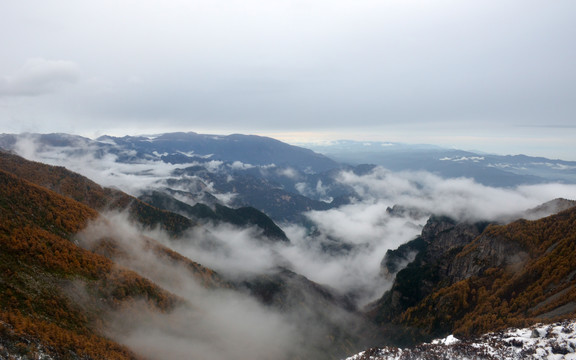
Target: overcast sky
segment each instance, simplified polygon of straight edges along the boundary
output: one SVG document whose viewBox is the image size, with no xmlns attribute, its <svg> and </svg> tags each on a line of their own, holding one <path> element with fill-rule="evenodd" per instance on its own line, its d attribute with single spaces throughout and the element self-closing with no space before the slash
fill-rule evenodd
<svg viewBox="0 0 576 360">
<path fill-rule="evenodd" d="M 69 132 L 93 137 L 104 134 L 120 135 L 181 131 L 263 134 L 291 141 L 334 139 L 356 139 L 428 143 L 513 154 L 522 153 L 576 160 L 576 1 L 572 0 L 258 0 L 174 0 L 154 1 L 0 0 L 0 132 Z"/>
</svg>

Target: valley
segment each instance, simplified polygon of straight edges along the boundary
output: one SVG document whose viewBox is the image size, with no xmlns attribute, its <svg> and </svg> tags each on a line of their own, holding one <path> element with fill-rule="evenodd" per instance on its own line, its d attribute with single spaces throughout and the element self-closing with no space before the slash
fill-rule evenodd
<svg viewBox="0 0 576 360">
<path fill-rule="evenodd" d="M 524 163 L 557 163 L 555 171 L 518 165 L 522 173 L 502 164 L 496 174 L 494 163 L 504 164 L 505 157 L 493 157 L 480 167 L 478 154 L 425 151 L 437 157 L 425 166 L 389 152 L 379 154 L 386 162 L 358 162 L 363 153 L 350 154 L 346 164 L 309 150 L 264 137 L 241 135 L 218 136 L 193 133 L 170 133 L 151 136 L 101 137 L 93 139 L 67 134 L 0 134 L 1 286 L 0 357 L 30 359 L 160 359 L 164 358 L 265 359 L 342 359 L 369 348 L 410 347 L 452 334 L 459 339 L 476 339 L 486 333 L 572 319 L 576 316 L 576 249 L 576 182 L 572 163 L 524 157 Z M 387 350 L 372 351 L 383 360 Z"/>
</svg>

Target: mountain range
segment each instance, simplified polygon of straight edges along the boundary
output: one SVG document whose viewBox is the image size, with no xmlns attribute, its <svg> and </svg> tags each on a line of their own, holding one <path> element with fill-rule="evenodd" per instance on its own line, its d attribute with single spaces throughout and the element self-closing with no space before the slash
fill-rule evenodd
<svg viewBox="0 0 576 360">
<path fill-rule="evenodd" d="M 468 153 L 451 153 L 435 148 L 409 149 L 416 159 L 420 150 L 439 159 L 421 158 L 428 168 L 409 161 L 401 168 L 385 169 L 378 164 L 342 163 L 309 150 L 256 136 L 177 133 L 151 136 L 101 137 L 95 140 L 67 134 L 0 134 L 0 243 L 0 356 L 28 359 L 108 359 L 169 358 L 339 359 L 370 348 L 414 345 L 451 334 L 461 339 L 472 339 L 491 331 L 576 318 L 575 201 L 559 198 L 572 192 L 572 163 L 524 157 L 525 163 L 549 162 L 560 168 L 541 173 L 537 165 L 520 170 L 488 165 L 521 160 Z M 407 158 L 387 153 L 388 165 Z M 435 165 L 449 163 L 456 172 Z"/>
<path fill-rule="evenodd" d="M 417 145 L 388 142 L 364 141 L 366 142 L 340 140 L 324 144 L 304 144 L 312 149 L 328 156 L 338 161 L 354 165 L 368 163 L 383 166 L 394 171 L 429 171 L 434 172 L 444 177 L 469 177 L 484 185 L 504 187 L 547 182 L 559 182 L 574 183 L 576 178 L 576 162 L 523 155 L 505 155 L 491 154 L 479 151 L 468 151 L 423 144 Z"/>
</svg>

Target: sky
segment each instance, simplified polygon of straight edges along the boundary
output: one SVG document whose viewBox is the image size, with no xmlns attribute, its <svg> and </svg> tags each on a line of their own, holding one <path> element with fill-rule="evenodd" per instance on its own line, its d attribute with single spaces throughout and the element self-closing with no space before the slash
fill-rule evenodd
<svg viewBox="0 0 576 360">
<path fill-rule="evenodd" d="M 92 137 L 103 135 L 149 134 L 176 131 L 225 134 L 238 133 L 266 135 L 290 142 L 308 142 L 343 139 L 424 143 L 507 154 L 523 153 L 576 161 L 576 2 L 572 0 L 469 0 L 307 0 L 221 0 L 109 1 L 36 0 L 14 1 L 0 0 L 0 132 L 67 132 Z"/>
</svg>

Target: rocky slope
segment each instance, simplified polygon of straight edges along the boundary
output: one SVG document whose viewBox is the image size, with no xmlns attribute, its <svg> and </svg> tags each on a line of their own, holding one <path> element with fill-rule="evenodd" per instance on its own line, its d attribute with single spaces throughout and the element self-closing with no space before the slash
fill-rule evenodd
<svg viewBox="0 0 576 360">
<path fill-rule="evenodd" d="M 451 335 L 445 338 L 435 340 L 430 343 L 425 343 L 413 348 L 400 348 L 388 347 L 371 349 L 347 358 L 346 360 L 404 360 L 421 359 L 434 360 L 438 359 L 469 360 L 520 360 L 524 359 L 543 360 L 576 359 L 576 320 L 571 320 L 545 325 L 540 324 L 527 328 L 518 329 L 514 328 L 494 333 L 489 333 L 477 338 L 460 340 Z"/>
<path fill-rule="evenodd" d="M 96 211 L 78 202 L 0 170 L 0 288 L 0 332 L 3 352 L 24 358 L 37 358 L 44 355 L 59 359 L 101 358 L 114 359 L 134 359 L 139 358 L 133 352 L 102 335 L 105 327 L 100 318 L 104 312 L 130 304 L 138 298 L 143 300 L 158 311 L 167 311 L 179 303 L 179 299 L 148 280 L 127 269 L 117 267 L 108 259 L 76 246 L 72 241 L 74 234 L 98 215 Z"/>
<path fill-rule="evenodd" d="M 525 326 L 536 322 L 576 316 L 576 207 L 572 207 L 557 214 L 534 221 L 519 220 L 507 225 L 457 223 L 449 219 L 432 217 L 423 230 L 421 238 L 395 252 L 390 252 L 382 263 L 386 271 L 393 272 L 398 261 L 409 259 L 408 255 L 417 252 L 414 260 L 397 273 L 392 289 L 371 307 L 369 314 L 380 324 L 392 323 L 405 326 L 406 332 L 400 337 L 405 341 L 411 338 L 414 343 L 437 336 L 453 333 L 458 336 L 470 336 L 511 326 Z"/>
</svg>

